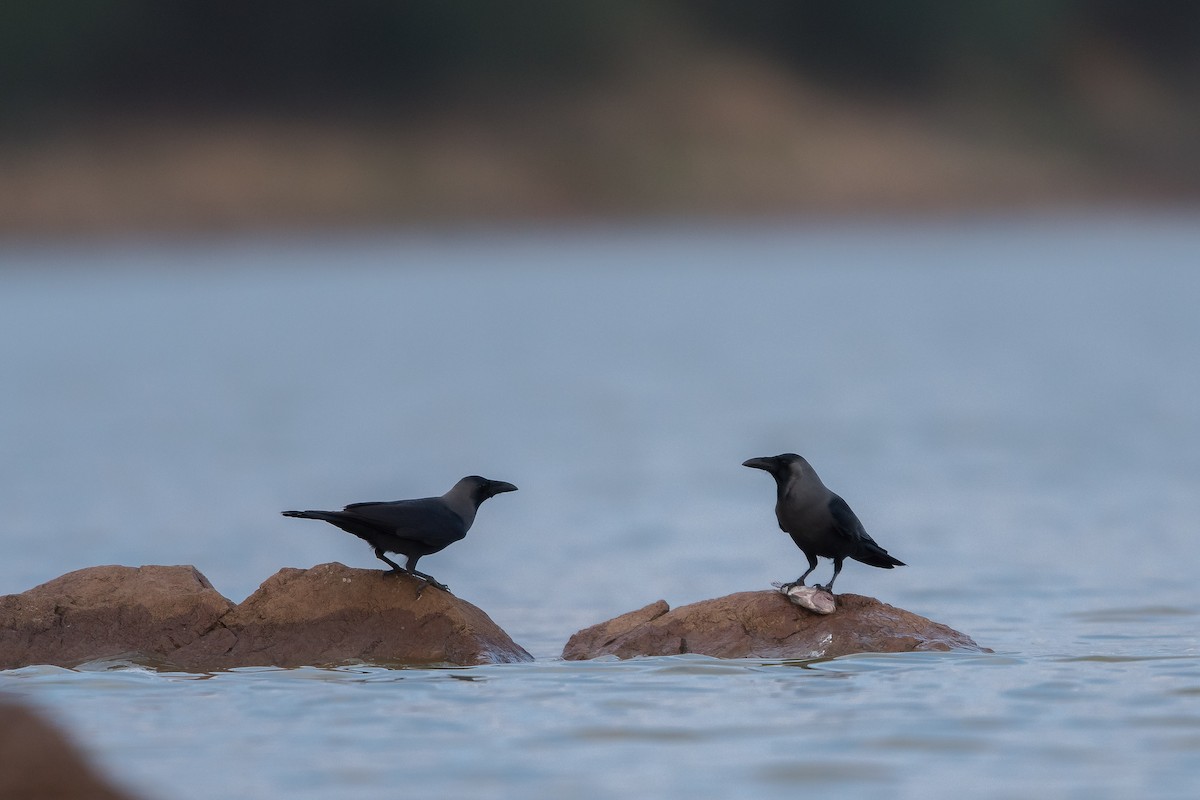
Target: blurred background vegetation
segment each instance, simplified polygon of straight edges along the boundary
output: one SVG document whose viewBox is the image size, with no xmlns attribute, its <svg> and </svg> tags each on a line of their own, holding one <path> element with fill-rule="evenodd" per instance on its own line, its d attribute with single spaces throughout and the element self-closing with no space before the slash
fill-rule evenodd
<svg viewBox="0 0 1200 800">
<path fill-rule="evenodd" d="M 4 234 L 161 229 L 231 229 L 668 215 L 743 215 L 1193 201 L 1200 186 L 1200 4 L 1174 0 L 1015 0 L 989 4 L 934 0 L 638 0 L 456 0 L 307 4 L 218 0 L 14 0 L 0 5 L 0 228 Z"/>
</svg>

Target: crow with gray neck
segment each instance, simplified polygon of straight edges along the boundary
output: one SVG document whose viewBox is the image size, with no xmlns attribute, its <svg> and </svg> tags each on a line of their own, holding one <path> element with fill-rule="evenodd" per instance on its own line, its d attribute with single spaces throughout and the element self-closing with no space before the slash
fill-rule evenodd
<svg viewBox="0 0 1200 800">
<path fill-rule="evenodd" d="M 375 556 L 392 567 L 389 573 L 407 573 L 449 593 L 449 588 L 429 575 L 415 570 L 420 557 L 432 554 L 465 537 L 481 504 L 496 494 L 518 490 L 513 484 L 474 476 L 463 477 L 442 497 L 435 497 L 387 502 L 365 502 L 348 505 L 341 511 L 283 511 L 284 516 L 326 521 L 366 541 L 374 550 Z M 387 557 L 385 553 L 400 553 L 408 558 L 403 568 Z"/>
<path fill-rule="evenodd" d="M 787 453 L 771 457 L 753 458 L 744 462 L 743 466 L 764 470 L 773 476 L 777 485 L 776 515 L 780 528 L 789 535 L 808 560 L 809 568 L 794 582 L 780 588 L 785 591 L 794 586 L 801 585 L 817 565 L 817 556 L 833 559 L 834 574 L 825 588 L 830 592 L 846 558 L 850 558 L 871 566 L 888 569 L 905 564 L 890 555 L 871 538 L 847 503 L 823 484 L 809 463 L 799 455 Z"/>
</svg>

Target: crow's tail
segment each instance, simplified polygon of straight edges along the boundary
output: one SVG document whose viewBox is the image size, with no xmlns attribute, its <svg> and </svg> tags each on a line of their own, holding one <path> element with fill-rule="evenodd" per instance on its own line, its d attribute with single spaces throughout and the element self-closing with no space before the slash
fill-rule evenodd
<svg viewBox="0 0 1200 800">
<path fill-rule="evenodd" d="M 889 555 L 886 550 L 871 542 L 863 545 L 858 553 L 852 557 L 856 560 L 868 565 L 876 567 L 890 569 L 896 566 L 906 566 L 903 562 Z"/>
<path fill-rule="evenodd" d="M 315 519 L 327 521 L 331 521 L 337 518 L 338 512 L 333 512 L 314 510 L 308 510 L 302 511 L 293 510 L 281 512 L 283 516 L 300 518 Z"/>
<path fill-rule="evenodd" d="M 377 539 L 380 532 L 373 524 L 358 517 L 351 512 L 337 511 L 307 510 L 303 511 L 285 511 L 281 512 L 284 516 L 320 520 L 330 523 L 344 531 L 365 540 L 374 547 L 379 546 Z"/>
</svg>

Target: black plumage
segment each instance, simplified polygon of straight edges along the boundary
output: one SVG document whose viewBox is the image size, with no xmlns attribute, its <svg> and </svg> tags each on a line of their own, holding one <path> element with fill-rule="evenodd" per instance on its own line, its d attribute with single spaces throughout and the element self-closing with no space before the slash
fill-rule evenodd
<svg viewBox="0 0 1200 800">
<path fill-rule="evenodd" d="M 876 567 L 889 569 L 904 565 L 875 542 L 846 502 L 826 487 L 808 462 L 792 452 L 776 456 L 749 459 L 742 465 L 763 470 L 772 475 L 777 485 L 776 515 L 780 528 L 789 535 L 808 560 L 809 568 L 795 582 L 785 585 L 784 590 L 792 586 L 801 585 L 817 565 L 818 556 L 833 559 L 834 573 L 825 589 L 831 591 L 845 559 L 849 558 Z"/>
<path fill-rule="evenodd" d="M 393 573 L 408 573 L 446 591 L 447 587 L 425 573 L 416 570 L 417 561 L 422 557 L 434 553 L 463 538 L 471 527 L 480 504 L 496 494 L 518 490 L 514 484 L 468 475 L 459 481 L 445 495 L 434 497 L 386 502 L 362 502 L 348 505 L 341 511 L 283 511 L 283 516 L 324 520 L 366 541 L 374 550 L 375 556 L 389 565 Z M 399 553 L 407 557 L 404 568 L 387 557 L 385 553 Z"/>
</svg>

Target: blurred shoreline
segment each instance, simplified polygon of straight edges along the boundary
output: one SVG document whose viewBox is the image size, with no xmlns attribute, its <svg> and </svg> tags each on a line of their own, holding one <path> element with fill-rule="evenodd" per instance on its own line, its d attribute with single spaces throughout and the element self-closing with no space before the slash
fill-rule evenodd
<svg viewBox="0 0 1200 800">
<path fill-rule="evenodd" d="M 990 105 L 973 108 L 857 97 L 822 89 L 753 56 L 730 56 L 663 64 L 648 74 L 574 91 L 517 97 L 480 94 L 438 107 L 405 113 L 274 115 L 227 111 L 174 113 L 114 113 L 6 138 L 0 152 L 0 237 L 28 239 L 139 234 L 325 230 L 668 219 L 1020 211 L 1190 205 L 1200 196 L 1200 177 L 1187 149 L 1147 147 L 1143 137 L 1128 149 L 1088 146 L 1073 138 L 1044 135 L 1031 115 Z"/>
</svg>

